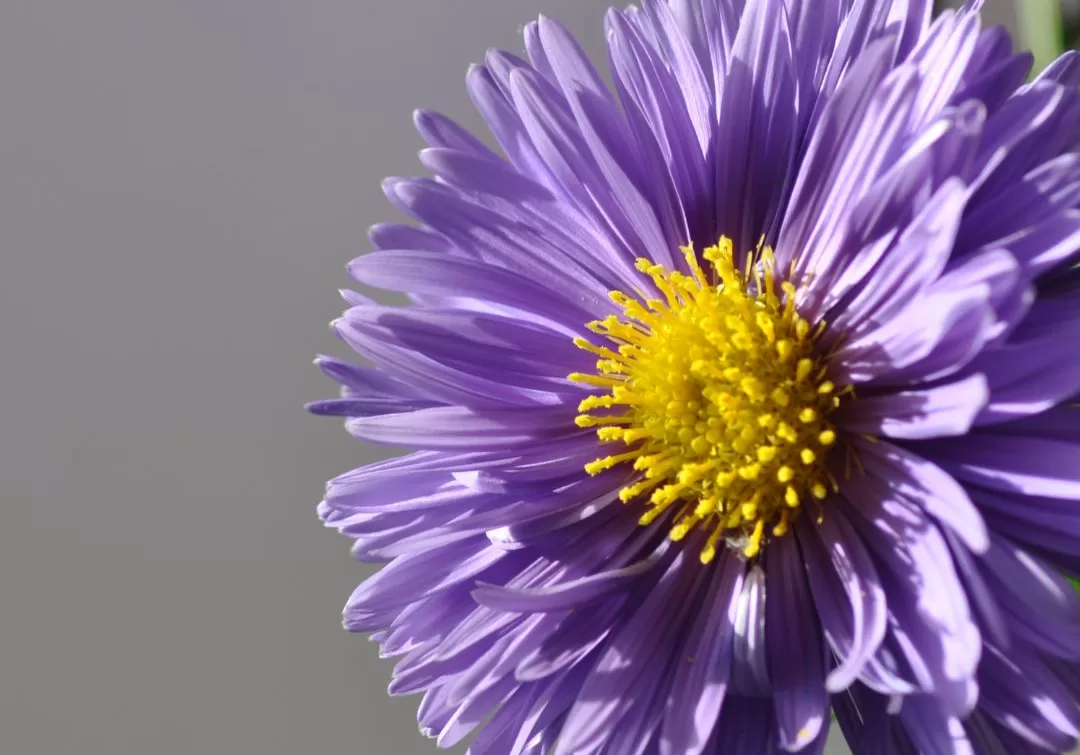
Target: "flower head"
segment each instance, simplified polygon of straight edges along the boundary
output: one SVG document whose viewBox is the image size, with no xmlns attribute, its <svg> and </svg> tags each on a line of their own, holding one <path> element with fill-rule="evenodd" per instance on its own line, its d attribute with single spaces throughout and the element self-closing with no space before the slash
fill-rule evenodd
<svg viewBox="0 0 1080 755">
<path fill-rule="evenodd" d="M 473 755 L 823 752 L 831 710 L 855 753 L 1066 752 L 1080 733 L 1080 600 L 1065 578 L 1080 574 L 1080 352 L 1073 346 L 1080 335 L 1080 58 L 1070 52 L 1029 83 L 1030 55 L 1014 53 L 1006 31 L 981 27 L 978 1 L 931 21 L 929 0 L 644 0 L 642 7 L 608 12 L 612 92 L 566 29 L 544 17 L 524 30 L 528 61 L 497 51 L 468 73 L 468 90 L 502 150 L 500 155 L 442 115 L 417 113 L 429 178 L 386 180 L 386 196 L 418 224 L 375 226 L 372 251 L 349 266 L 358 282 L 410 295 L 409 306 L 385 308 L 353 292 L 335 330 L 369 365 L 320 358 L 319 365 L 344 386 L 341 398 L 312 404 L 312 411 L 345 417 L 353 436 L 412 451 L 331 480 L 319 514 L 354 541 L 358 559 L 388 563 L 355 591 L 344 613 L 348 629 L 374 633 L 385 655 L 400 657 L 390 691 L 422 694 L 421 729 L 448 747 L 478 729 Z"/>
</svg>

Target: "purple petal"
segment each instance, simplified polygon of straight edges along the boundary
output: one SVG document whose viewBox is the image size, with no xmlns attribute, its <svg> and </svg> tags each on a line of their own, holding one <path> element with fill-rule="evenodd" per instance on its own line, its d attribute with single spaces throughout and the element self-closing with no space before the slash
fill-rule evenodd
<svg viewBox="0 0 1080 755">
<path fill-rule="evenodd" d="M 980 670 L 983 693 L 980 702 L 980 709 L 1002 726 L 1035 745 L 1056 752 L 1071 751 L 1076 745 L 1080 730 L 1080 710 L 1069 691 L 1038 658 L 1019 648 L 1011 648 L 1007 653 L 989 646 L 986 658 Z"/>
<path fill-rule="evenodd" d="M 489 127 L 493 135 L 511 162 L 519 171 L 558 194 L 563 195 L 561 187 L 537 152 L 530 139 L 520 116 L 488 67 L 475 65 L 469 71 L 466 78 L 466 85 L 473 103 Z"/>
<path fill-rule="evenodd" d="M 383 250 L 402 249 L 421 250 L 435 252 L 441 254 L 461 254 L 455 250 L 453 244 L 443 236 L 430 230 L 408 225 L 393 223 L 380 223 L 371 227 L 368 234 L 370 242 L 377 249 Z"/>
<path fill-rule="evenodd" d="M 493 163 L 505 164 L 500 157 L 467 130 L 446 116 L 434 111 L 426 110 L 417 110 L 414 114 L 414 123 L 422 138 L 433 148 L 451 150 Z"/>
<path fill-rule="evenodd" d="M 544 689 L 543 685 L 533 685 L 519 686 L 492 717 L 470 745 L 466 755 L 505 755 L 510 751 L 521 724 L 537 701 Z"/>
<path fill-rule="evenodd" d="M 479 335 L 478 321 L 486 317 L 478 313 L 455 313 L 439 319 L 438 311 L 369 307 L 352 310 L 333 324 L 335 332 L 359 354 L 398 379 L 407 381 L 441 403 L 493 407 L 508 406 L 560 406 L 579 398 L 583 391 L 567 383 L 565 366 L 550 364 L 550 358 L 558 358 L 558 352 L 538 359 L 533 355 L 502 351 L 500 360 L 494 358 L 495 352 L 468 337 Z M 567 353 L 567 364 L 587 364 L 575 356 Z M 499 325 L 505 331 L 514 330 L 511 319 Z M 437 402 L 411 402 L 420 410 Z M 444 329 L 456 321 L 463 327 L 456 331 Z M 408 411 L 412 406 L 405 404 L 400 411 Z"/>
<path fill-rule="evenodd" d="M 655 567 L 663 553 L 658 551 L 648 558 L 626 567 L 597 573 L 571 581 L 543 587 L 515 589 L 495 585 L 481 584 L 473 593 L 473 598 L 482 605 L 513 612 L 544 612 L 570 610 L 582 604 L 606 597 L 636 581 L 644 574 Z"/>
<path fill-rule="evenodd" d="M 887 624 L 886 597 L 869 554 L 855 530 L 840 512 L 831 513 L 815 524 L 807 522 L 805 516 L 798 524 L 798 535 L 804 557 L 808 580 L 824 635 L 837 658 L 838 664 L 828 675 L 825 686 L 831 692 L 837 692 L 850 686 L 876 652 L 885 636 Z"/>
<path fill-rule="evenodd" d="M 970 362 L 993 335 L 994 315 L 989 303 L 989 290 L 985 287 L 977 287 L 961 293 L 941 292 L 924 296 L 886 324 L 863 337 L 842 347 L 837 356 L 841 380 L 858 383 L 872 381 L 878 384 L 901 385 L 912 382 L 929 382 L 953 374 Z"/>
<path fill-rule="evenodd" d="M 980 153 L 975 162 L 974 194 L 957 238 L 957 252 L 962 252 L 983 247 L 1042 221 L 1074 203 L 1078 161 L 1070 154 L 1050 161 L 1062 152 L 1052 149 L 1062 139 L 1054 134 L 1060 129 L 1076 129 L 1080 116 L 1074 104 L 1057 85 L 1045 83 L 1014 95 L 988 121 L 984 131 Z"/>
<path fill-rule="evenodd" d="M 939 384 L 934 387 L 858 398 L 843 408 L 842 422 L 846 429 L 864 434 L 879 435 L 902 439 L 919 439 L 958 436 L 967 433 L 990 397 L 985 377 L 979 373 L 952 382 Z"/>
<path fill-rule="evenodd" d="M 570 711 L 556 752 L 560 755 L 587 755 L 605 752 L 607 739 L 642 695 L 647 695 L 656 678 L 650 675 L 654 666 L 666 664 L 684 615 L 691 608 L 686 598 L 688 580 L 701 574 L 700 564 L 691 561 L 692 555 L 681 549 L 646 598 L 615 632 L 583 684 L 578 698 Z"/>
<path fill-rule="evenodd" d="M 443 309 L 366 306 L 348 310 L 343 319 L 352 330 L 370 338 L 376 338 L 405 350 L 415 351 L 450 368 L 471 374 L 475 378 L 491 377 L 498 381 L 545 392 L 566 390 L 572 385 L 565 378 L 570 372 L 588 370 L 594 367 L 595 359 L 576 348 L 567 336 L 526 320 L 485 313 Z M 574 392 L 581 394 L 580 386 Z"/>
<path fill-rule="evenodd" d="M 912 117 L 913 123 L 925 123 L 947 105 L 961 85 L 968 68 L 968 64 L 975 50 L 980 26 L 980 15 L 969 7 L 953 14 L 944 12 L 931 27 L 911 56 L 908 62 L 918 65 L 923 74 Z"/>
<path fill-rule="evenodd" d="M 720 100 L 719 94 L 727 67 L 727 63 L 737 30 L 742 7 L 746 3 L 720 2 L 713 0 L 670 0 L 671 10 L 677 24 L 693 50 L 707 83 L 709 93 L 714 103 Z"/>
<path fill-rule="evenodd" d="M 847 238 L 837 241 L 836 258 L 845 260 L 846 264 L 837 266 L 830 278 L 819 278 L 822 298 L 821 311 L 828 313 L 876 268 L 883 254 L 892 249 L 896 238 L 926 206 L 929 199 L 938 193 L 946 181 L 954 179 L 966 180 L 977 149 L 985 117 L 985 111 L 976 103 L 968 103 L 942 115 L 902 151 L 846 212 L 850 213 L 850 226 Z M 831 314 L 825 314 L 825 319 L 831 322 Z"/>
<path fill-rule="evenodd" d="M 406 289 L 412 293 L 473 297 L 517 308 L 578 331 L 587 322 L 606 313 L 608 307 L 597 300 L 574 303 L 540 283 L 511 270 L 492 266 L 478 261 L 422 251 L 393 250 L 369 253 L 353 261 L 349 267 L 350 274 L 361 283 L 388 290 Z M 580 304 L 595 307 L 594 312 L 581 308 Z"/>
<path fill-rule="evenodd" d="M 426 149 L 420 152 L 421 162 L 433 173 L 443 179 L 450 185 L 463 191 L 475 191 L 490 194 L 506 200 L 525 202 L 529 201 L 548 202 L 555 198 L 549 190 L 516 170 L 505 162 L 494 162 L 481 156 L 459 150 L 441 147 Z"/>
<path fill-rule="evenodd" d="M 462 193 L 446 184 L 427 179 L 419 178 L 392 182 L 388 194 L 394 197 L 404 211 L 443 234 L 459 248 L 477 259 L 504 269 L 510 269 L 558 293 L 562 299 L 584 304 L 593 303 L 605 311 L 609 308 L 606 288 L 588 268 L 584 269 L 571 258 L 567 259 L 560 249 L 549 244 L 542 232 L 531 226 L 529 219 L 512 210 L 513 196 L 495 206 L 482 202 L 479 197 Z M 464 286 L 448 293 L 460 296 L 469 288 Z"/>
<path fill-rule="evenodd" d="M 774 720 L 769 699 L 729 696 L 725 703 L 721 719 L 715 731 L 715 743 L 709 752 L 726 755 L 773 755 L 779 751 L 774 738 Z"/>
<path fill-rule="evenodd" d="M 737 254 L 754 249 L 763 233 L 768 233 L 781 208 L 796 148 L 795 118 L 796 88 L 788 14 L 783 0 L 748 0 L 740 21 L 721 89 L 716 136 L 715 183 L 716 218 L 720 232 L 731 239 Z"/>
<path fill-rule="evenodd" d="M 868 474 L 888 484 L 891 495 L 921 508 L 955 533 L 973 552 L 982 553 L 989 548 L 989 537 L 985 523 L 963 487 L 951 476 L 927 459 L 900 447 L 883 442 L 869 443 L 860 442 L 858 446 L 861 460 Z"/>
<path fill-rule="evenodd" d="M 958 293 L 975 288 L 987 287 L 989 291 L 988 301 L 998 320 L 993 329 L 990 339 L 994 345 L 1004 340 L 1008 333 L 1016 327 L 1030 306 L 1029 284 L 1024 278 L 1020 264 L 1011 252 L 998 248 L 968 254 L 960 260 L 952 260 L 946 273 L 932 288 L 938 293 L 954 292 Z"/>
<path fill-rule="evenodd" d="M 605 213 L 612 222 L 626 218 L 620 229 L 630 248 L 650 250 L 650 255 L 656 262 L 669 268 L 673 266 L 673 252 L 683 234 L 678 231 L 674 211 L 658 217 L 653 209 L 669 208 L 665 203 L 656 203 L 649 183 L 641 170 L 641 156 L 631 133 L 609 90 L 591 64 L 584 52 L 565 28 L 550 19 L 540 18 L 539 33 L 553 70 L 580 129 L 580 133 L 606 182 L 613 204 L 624 214 L 616 216 L 610 208 Z"/>
<path fill-rule="evenodd" d="M 715 228 L 711 214 L 706 214 L 702 208 L 711 195 L 711 182 L 706 181 L 706 161 L 701 147 L 692 139 L 693 125 L 674 80 L 674 74 L 659 57 L 658 52 L 643 40 L 633 24 L 627 21 L 625 12 L 612 9 L 608 12 L 605 23 L 615 85 L 626 112 L 626 117 L 640 148 L 649 160 L 656 185 L 657 201 L 671 205 L 670 213 L 683 214 L 683 223 L 689 224 L 684 241 L 711 239 L 709 243 L 715 243 Z"/>
<path fill-rule="evenodd" d="M 836 43 L 843 17 L 846 13 L 846 0 L 798 0 L 787 4 L 792 32 L 795 74 L 798 78 L 797 129 L 801 140 L 812 115 L 819 102 L 822 82 Z"/>
<path fill-rule="evenodd" d="M 767 652 L 780 747 L 790 752 L 801 751 L 816 739 L 826 720 L 828 697 L 825 686 L 825 652 L 796 537 L 777 538 L 767 548 L 767 599 L 765 604 Z"/>
<path fill-rule="evenodd" d="M 1002 26 L 985 28 L 980 34 L 965 74 L 963 84 L 952 97 L 952 103 L 957 104 L 977 99 L 991 112 L 1000 108 L 1025 80 L 1032 68 L 1033 56 L 1028 52 L 1013 55 L 1012 44 L 1008 31 Z"/>
<path fill-rule="evenodd" d="M 989 584 L 995 590 L 1003 610 L 1011 620 L 1013 632 L 1043 652 L 1062 658 L 1080 659 L 1080 598 L 1069 582 L 1050 566 L 1003 537 L 996 537 L 992 548 L 980 561 Z"/>
<path fill-rule="evenodd" d="M 1024 264 L 1027 274 L 1032 277 L 1045 273 L 1080 254 L 1080 210 L 1071 209 L 1054 215 L 1041 223 L 1027 227 L 998 242 L 1003 246 L 1007 245 L 1011 252 Z"/>
<path fill-rule="evenodd" d="M 1007 647 L 1009 641 L 1009 631 L 997 597 L 985 577 L 980 564 L 981 558 L 973 555 L 959 540 L 953 533 L 946 531 L 944 533 L 952 555 L 955 567 L 983 632 L 988 640 Z M 988 519 L 988 524 L 992 524 L 992 520 Z"/>
<path fill-rule="evenodd" d="M 877 559 L 882 583 L 887 592 L 890 617 L 890 632 L 924 689 L 932 689 L 944 708 L 958 715 L 967 714 L 975 701 L 974 674 L 980 655 L 980 634 L 973 620 L 947 545 L 937 528 L 916 507 L 894 494 L 889 483 L 870 474 L 851 477 L 844 485 L 844 494 L 850 502 L 851 519 Z"/>
<path fill-rule="evenodd" d="M 882 259 L 862 282 L 862 290 L 843 303 L 843 311 L 833 324 L 837 329 L 850 331 L 855 339 L 862 333 L 886 323 L 923 294 L 944 270 L 952 250 L 954 237 L 966 202 L 966 188 L 959 180 L 953 179 L 946 182 L 897 240 L 895 246 L 883 255 Z"/>
<path fill-rule="evenodd" d="M 733 629 L 733 598 L 740 592 L 745 566 L 737 556 L 728 553 L 714 568 L 715 573 L 686 646 L 687 662 L 678 664 L 662 727 L 659 750 L 662 755 L 699 755 L 705 750 L 713 730 L 716 726 L 727 690 L 731 663 L 731 633 Z"/>
<path fill-rule="evenodd" d="M 766 645 L 766 575 L 760 565 L 756 565 L 747 572 L 735 601 L 732 658 L 732 687 L 739 694 L 747 694 L 753 696 L 764 696 L 771 692 Z"/>
<path fill-rule="evenodd" d="M 474 542 L 474 551 L 464 552 L 464 543 L 459 559 L 451 564 L 447 563 L 447 553 L 436 550 L 395 559 L 358 587 L 350 598 L 346 611 L 346 616 L 353 612 L 368 612 L 406 605 L 438 591 L 448 589 L 479 574 L 505 557 L 504 553 L 483 546 L 484 540 L 479 543 Z"/>
<path fill-rule="evenodd" d="M 921 450 L 960 480 L 998 490 L 1075 501 L 1080 501 L 1080 465 L 1076 465 L 1077 447 L 1075 443 L 1046 438 L 1026 437 L 1007 434 L 1012 423 L 995 426 L 995 432 L 987 430 L 969 434 L 961 444 L 947 441 L 927 441 L 919 445 Z"/>
<path fill-rule="evenodd" d="M 705 57 L 697 55 L 692 42 L 680 27 L 677 3 L 673 5 L 663 0 L 644 0 L 642 7 L 654 30 L 661 50 L 674 78 L 675 86 L 671 87 L 673 96 L 682 101 L 684 109 L 693 125 L 700 152 L 704 155 L 711 150 L 715 119 L 716 101 L 708 75 L 701 64 Z"/>
<path fill-rule="evenodd" d="M 972 489 L 972 499 L 979 507 L 991 528 L 1000 532 L 1008 532 L 1009 538 L 1029 547 L 1069 555 L 1080 556 L 1080 518 L 1075 515 L 1075 502 L 981 489 Z"/>
<path fill-rule="evenodd" d="M 573 667 L 591 654 L 607 640 L 616 627 L 616 623 L 625 610 L 626 596 L 616 596 L 607 601 L 592 603 L 570 614 L 546 640 L 521 661 L 516 670 L 516 677 L 523 682 L 547 678 Z"/>
<path fill-rule="evenodd" d="M 601 170 L 571 115 L 548 94 L 549 85 L 536 73 L 524 68 L 514 68 L 509 75 L 511 97 L 529 136 L 545 163 L 578 208 L 599 227 L 611 227 L 612 239 L 619 239 L 624 250 L 630 239 L 620 237 L 619 232 L 625 228 L 628 222 L 622 208 L 615 202 Z"/>
<path fill-rule="evenodd" d="M 350 419 L 346 426 L 353 436 L 377 443 L 429 449 L 493 449 L 527 443 L 558 439 L 581 433 L 573 424 L 575 412 L 573 406 L 559 411 L 551 407 L 498 409 L 494 408 L 474 409 L 458 406 L 423 409 L 405 414 Z"/>
<path fill-rule="evenodd" d="M 1018 332 L 1003 346 L 988 352 L 973 362 L 972 368 L 985 373 L 991 389 L 991 400 L 979 418 L 979 424 L 994 424 L 1040 413 L 1064 401 L 1080 391 L 1080 358 L 1068 344 L 1074 343 L 1080 336 L 1080 299 L 1070 297 L 1041 298 L 1031 310 Z"/>
<path fill-rule="evenodd" d="M 1036 81 L 1051 81 L 1074 87 L 1080 86 L 1080 54 L 1075 50 L 1067 50 L 1060 57 L 1046 66 L 1036 77 Z"/>
<path fill-rule="evenodd" d="M 796 280 L 804 280 L 812 271 L 817 278 L 830 278 L 828 265 L 836 261 L 832 253 L 848 214 L 840 210 L 862 194 L 895 149 L 903 118 L 898 116 L 911 104 L 913 78 L 909 75 L 881 88 L 892 54 L 892 41 L 883 41 L 873 45 L 852 65 L 838 91 L 825 102 L 819 124 L 811 129 L 810 140 L 802 157 L 776 248 L 778 269 L 785 270 L 794 262 Z M 867 115 L 873 107 L 874 117 Z"/>
</svg>

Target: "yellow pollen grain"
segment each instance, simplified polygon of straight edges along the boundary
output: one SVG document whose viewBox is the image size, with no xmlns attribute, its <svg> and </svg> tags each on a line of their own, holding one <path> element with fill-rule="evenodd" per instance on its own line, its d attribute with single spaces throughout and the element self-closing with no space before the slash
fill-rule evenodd
<svg viewBox="0 0 1080 755">
<path fill-rule="evenodd" d="M 618 495 L 623 502 L 643 506 L 638 522 L 648 526 L 664 518 L 675 541 L 701 530 L 699 559 L 707 565 L 717 556 L 721 542 L 738 543 L 747 559 L 756 557 L 769 538 L 786 536 L 804 501 L 826 499 L 834 481 L 824 464 L 839 437 L 829 418 L 847 394 L 827 379 L 827 367 L 817 354 L 816 341 L 823 324 L 807 322 L 797 311 L 798 288 L 777 274 L 772 250 L 762 246 L 738 262 L 731 241 L 725 238 L 699 255 L 691 246 L 682 249 L 685 272 L 671 271 L 649 260 L 638 260 L 635 267 L 644 277 L 632 294 L 615 290 L 609 298 L 620 312 L 586 325 L 597 341 L 577 337 L 574 345 L 597 358 L 595 373 L 573 373 L 567 378 L 591 393 L 578 406 L 577 426 L 595 430 L 600 443 L 617 445 L 613 452 L 584 466 L 591 476 L 624 467 L 630 478 Z"/>
</svg>

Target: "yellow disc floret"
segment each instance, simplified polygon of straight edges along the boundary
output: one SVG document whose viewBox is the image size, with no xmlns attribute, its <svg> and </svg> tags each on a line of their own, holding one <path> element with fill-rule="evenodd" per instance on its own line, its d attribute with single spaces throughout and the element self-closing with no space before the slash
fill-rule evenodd
<svg viewBox="0 0 1080 755">
<path fill-rule="evenodd" d="M 740 546 L 748 558 L 756 556 L 766 535 L 783 536 L 805 500 L 823 500 L 836 485 L 824 463 L 838 436 L 828 417 L 840 403 L 841 393 L 815 355 L 816 330 L 795 310 L 796 288 L 789 282 L 777 283 L 771 249 L 762 248 L 739 270 L 727 238 L 702 253 L 712 270 L 706 275 L 692 247 L 682 249 L 691 275 L 665 269 L 649 260 L 639 259 L 636 268 L 652 280 L 658 299 L 636 290 L 637 297 L 614 291 L 610 296 L 622 312 L 587 326 L 607 342 L 600 345 L 579 338 L 574 343 L 598 357 L 596 374 L 571 374 L 570 379 L 599 390 L 579 404 L 578 426 L 595 429 L 601 442 L 622 444 L 622 450 L 586 465 L 586 472 L 594 475 L 625 463 L 637 472 L 619 494 L 623 501 L 645 500 L 647 506 L 640 523 L 648 524 L 672 510 L 672 539 L 681 540 L 695 528 L 704 527 L 710 532 L 699 557 L 704 564 L 714 559 L 721 538 Z"/>
</svg>

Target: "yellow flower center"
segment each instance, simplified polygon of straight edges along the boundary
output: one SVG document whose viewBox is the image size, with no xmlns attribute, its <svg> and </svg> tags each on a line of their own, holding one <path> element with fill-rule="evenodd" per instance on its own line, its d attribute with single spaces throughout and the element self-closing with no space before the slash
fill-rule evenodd
<svg viewBox="0 0 1080 755">
<path fill-rule="evenodd" d="M 691 276 L 668 270 L 647 259 L 638 260 L 637 269 L 649 277 L 663 298 L 653 298 L 638 289 L 636 298 L 617 291 L 610 295 L 622 312 L 587 325 L 607 342 L 599 346 L 579 337 L 576 346 L 598 356 L 596 374 L 572 373 L 569 379 L 601 390 L 580 402 L 577 425 L 596 428 L 600 442 L 622 444 L 622 450 L 585 465 L 591 476 L 625 463 L 637 472 L 619 494 L 623 503 L 643 498 L 648 506 L 640 521 L 647 525 L 674 507 L 672 539 L 681 540 L 697 526 L 710 530 L 699 560 L 711 563 L 721 539 L 742 549 L 749 559 L 757 555 L 767 534 L 784 536 L 804 500 L 822 500 L 837 486 L 824 461 L 838 438 L 829 418 L 842 399 L 815 352 L 816 333 L 795 309 L 796 289 L 790 282 L 777 283 L 772 250 L 763 247 L 741 270 L 735 266 L 731 241 L 725 238 L 702 254 L 712 269 L 706 275 L 692 247 L 682 248 Z"/>
</svg>

